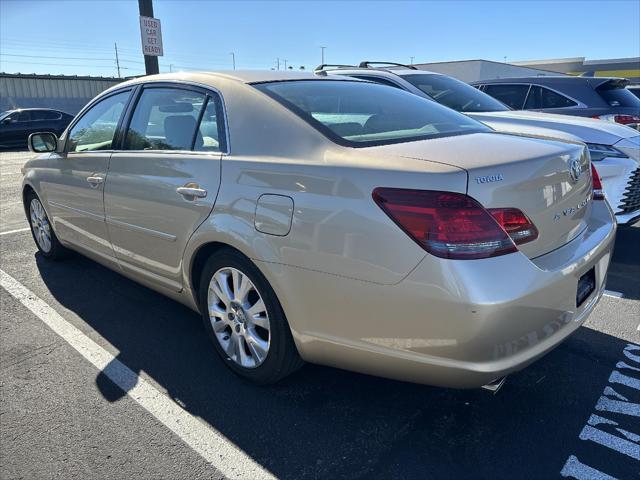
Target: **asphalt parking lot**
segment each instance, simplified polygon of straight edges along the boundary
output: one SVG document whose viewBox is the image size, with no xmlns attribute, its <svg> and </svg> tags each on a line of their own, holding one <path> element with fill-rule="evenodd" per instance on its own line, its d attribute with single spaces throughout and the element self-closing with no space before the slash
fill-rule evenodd
<svg viewBox="0 0 640 480">
<path fill-rule="evenodd" d="M 255 387 L 237 378 L 219 361 L 203 330 L 199 316 L 184 307 L 78 255 L 58 264 L 39 257 L 25 221 L 20 198 L 21 167 L 29 153 L 0 153 L 0 248 L 2 277 L 0 339 L 0 478 L 284 478 L 288 479 L 347 478 L 412 479 L 489 478 L 638 478 L 640 455 L 640 226 L 620 228 L 607 285 L 610 294 L 604 297 L 587 323 L 557 349 L 522 372 L 512 375 L 496 396 L 482 390 L 460 391 L 396 382 L 309 364 L 276 387 Z M 67 330 L 54 332 L 52 325 L 63 325 Z"/>
</svg>

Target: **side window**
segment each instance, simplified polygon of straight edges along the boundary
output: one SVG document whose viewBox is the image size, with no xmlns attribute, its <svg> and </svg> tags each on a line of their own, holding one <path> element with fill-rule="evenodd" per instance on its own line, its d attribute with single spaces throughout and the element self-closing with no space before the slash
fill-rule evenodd
<svg viewBox="0 0 640 480">
<path fill-rule="evenodd" d="M 31 112 L 32 118 L 30 118 L 34 121 L 40 121 L 45 119 L 46 117 L 45 118 L 46 111 L 36 110 Z"/>
<path fill-rule="evenodd" d="M 113 140 L 118 124 L 130 95 L 130 91 L 126 91 L 110 96 L 96 104 L 87 111 L 73 127 L 69 133 L 67 144 L 68 146 L 67 151 L 72 152 L 111 150 Z"/>
<path fill-rule="evenodd" d="M 529 89 L 529 85 L 493 84 L 491 85 L 486 85 L 484 91 L 495 98 L 512 108 L 518 110 L 522 109 Z"/>
<path fill-rule="evenodd" d="M 62 118 L 62 116 L 59 112 L 51 111 L 40 111 L 40 119 L 45 120 L 58 120 Z"/>
<path fill-rule="evenodd" d="M 197 145 L 204 146 L 204 139 L 200 137 L 201 132 L 196 130 L 202 109 L 206 107 L 206 95 L 194 91 L 162 87 L 164 88 L 148 88 L 144 89 L 135 108 L 127 133 L 124 148 L 126 150 L 191 150 L 195 141 Z M 214 114 L 210 119 L 209 125 L 217 119 Z"/>
<path fill-rule="evenodd" d="M 32 120 L 32 112 L 30 111 L 22 111 L 15 114 L 11 118 L 18 122 L 28 122 Z"/>
<path fill-rule="evenodd" d="M 211 95 L 208 99 L 199 127 L 194 146 L 194 150 L 199 151 L 205 151 L 220 152 L 226 150 L 226 140 L 224 126 L 222 105 L 218 95 Z"/>
<path fill-rule="evenodd" d="M 577 103 L 564 96 L 546 88 L 541 88 L 541 108 L 563 108 L 575 106 L 577 105 Z"/>
<path fill-rule="evenodd" d="M 538 109 L 542 108 L 541 96 L 542 88 L 539 86 L 532 86 L 527 97 L 526 102 L 524 108 L 525 110 L 534 109 Z"/>
</svg>

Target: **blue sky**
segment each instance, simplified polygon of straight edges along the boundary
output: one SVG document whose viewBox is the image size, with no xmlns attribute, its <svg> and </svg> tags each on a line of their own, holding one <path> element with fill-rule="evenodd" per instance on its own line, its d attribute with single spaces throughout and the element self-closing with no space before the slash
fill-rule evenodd
<svg viewBox="0 0 640 480">
<path fill-rule="evenodd" d="M 200 69 L 231 69 L 231 52 L 235 53 L 237 68 L 274 68 L 277 58 L 297 68 L 303 64 L 308 70 L 321 62 L 320 46 L 326 46 L 325 62 L 351 63 L 366 59 L 409 63 L 414 56 L 415 63 L 480 58 L 507 61 L 584 56 L 591 59 L 640 56 L 640 0 L 575 1 L 442 1 L 396 2 L 370 1 L 316 2 L 308 1 L 260 2 L 186 1 L 154 0 L 154 14 L 161 20 L 165 56 L 160 58 L 160 71 Z M 92 0 L 58 1 L 0 0 L 0 71 L 9 72 L 94 75 L 115 76 L 114 43 L 118 43 L 123 76 L 143 73 L 137 0 Z"/>
</svg>

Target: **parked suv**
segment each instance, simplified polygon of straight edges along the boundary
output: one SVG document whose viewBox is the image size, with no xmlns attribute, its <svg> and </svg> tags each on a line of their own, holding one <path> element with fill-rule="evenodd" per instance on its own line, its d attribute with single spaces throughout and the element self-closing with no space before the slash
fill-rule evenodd
<svg viewBox="0 0 640 480">
<path fill-rule="evenodd" d="M 508 78 L 486 80 L 471 84 L 516 110 L 535 110 L 544 112 L 589 117 L 625 124 L 637 129 L 640 121 L 640 99 L 626 88 L 630 84 L 629 80 L 620 78 L 560 76 L 556 77 Z"/>
<path fill-rule="evenodd" d="M 588 145 L 592 160 L 603 183 L 605 195 L 615 212 L 619 224 L 631 223 L 640 217 L 640 134 L 635 130 L 619 124 L 572 116 L 523 111 L 513 111 L 502 103 L 461 81 L 445 75 L 421 70 L 405 65 L 368 62 L 363 62 L 358 66 L 341 66 L 321 65 L 315 72 L 321 75 L 345 75 L 402 89 L 442 104 L 482 122 L 500 132 L 584 142 Z M 391 68 L 374 68 L 375 65 L 385 65 Z"/>
<path fill-rule="evenodd" d="M 28 138 L 31 133 L 38 132 L 49 132 L 60 135 L 64 130 L 73 118 L 73 116 L 64 112 L 56 110 L 43 108 L 39 109 L 21 109 L 11 110 L 0 113 L 0 148 L 9 148 L 26 147 Z"/>
</svg>

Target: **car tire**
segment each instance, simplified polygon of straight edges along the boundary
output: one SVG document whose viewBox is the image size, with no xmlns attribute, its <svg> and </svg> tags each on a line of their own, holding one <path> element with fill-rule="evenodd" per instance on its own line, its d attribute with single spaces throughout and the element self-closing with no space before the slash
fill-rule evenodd
<svg viewBox="0 0 640 480">
<path fill-rule="evenodd" d="M 26 200 L 27 215 L 32 235 L 40 254 L 44 257 L 51 260 L 61 260 L 67 257 L 69 252 L 59 241 L 54 231 L 47 214 L 38 196 L 32 191 L 27 195 Z"/>
<path fill-rule="evenodd" d="M 199 302 L 204 326 L 217 352 L 231 370 L 238 375 L 260 385 L 273 384 L 302 367 L 303 362 L 299 355 L 283 310 L 273 290 L 266 279 L 255 265 L 241 253 L 232 249 L 223 249 L 209 257 L 202 272 L 199 291 Z M 266 343 L 266 354 L 262 355 Z"/>
</svg>

